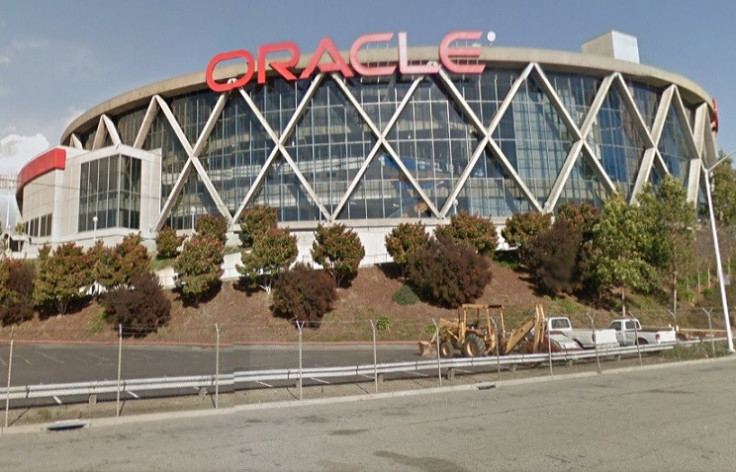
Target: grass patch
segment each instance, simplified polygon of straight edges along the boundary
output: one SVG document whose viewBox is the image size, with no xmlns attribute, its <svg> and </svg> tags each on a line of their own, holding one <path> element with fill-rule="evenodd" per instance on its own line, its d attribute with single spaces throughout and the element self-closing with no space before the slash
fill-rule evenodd
<svg viewBox="0 0 736 472">
<path fill-rule="evenodd" d="M 660 357 L 667 360 L 688 360 L 705 359 L 725 356 L 729 355 L 728 347 L 725 341 L 715 341 L 712 345 L 710 340 L 703 340 L 701 343 L 689 345 L 676 344 L 672 350 L 664 351 L 660 353 Z"/>
<path fill-rule="evenodd" d="M 412 290 L 408 285 L 402 285 L 392 296 L 392 301 L 399 305 L 412 305 L 417 303 L 420 301 L 419 298 Z"/>
<path fill-rule="evenodd" d="M 177 258 L 159 259 L 155 258 L 151 261 L 150 266 L 151 270 L 156 271 L 169 267 L 173 267 L 173 266 Z"/>
<path fill-rule="evenodd" d="M 494 255 L 494 260 L 503 266 L 518 272 L 520 266 L 518 254 L 518 250 L 507 250 L 505 251 L 496 251 Z"/>
<path fill-rule="evenodd" d="M 90 316 L 90 320 L 87 329 L 87 333 L 91 335 L 97 334 L 108 328 L 109 324 L 104 311 L 102 309 Z"/>
</svg>

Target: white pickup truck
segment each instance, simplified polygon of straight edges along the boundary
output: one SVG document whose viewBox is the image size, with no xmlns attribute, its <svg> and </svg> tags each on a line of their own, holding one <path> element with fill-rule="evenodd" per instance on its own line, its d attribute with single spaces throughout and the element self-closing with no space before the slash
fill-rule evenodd
<svg viewBox="0 0 736 472">
<path fill-rule="evenodd" d="M 551 334 L 559 333 L 574 341 L 581 347 L 585 349 L 594 349 L 597 344 L 598 349 L 607 349 L 620 346 L 614 329 L 589 329 L 573 328 L 570 320 L 566 317 L 551 317 L 547 319 L 548 329 Z"/>
<path fill-rule="evenodd" d="M 638 340 L 638 345 L 675 343 L 677 340 L 676 333 L 674 328 L 661 330 L 649 330 L 643 329 L 638 319 L 634 318 L 616 319 L 609 324 L 609 328 L 615 330 L 617 339 L 620 345 L 625 346 L 636 345 Z"/>
</svg>

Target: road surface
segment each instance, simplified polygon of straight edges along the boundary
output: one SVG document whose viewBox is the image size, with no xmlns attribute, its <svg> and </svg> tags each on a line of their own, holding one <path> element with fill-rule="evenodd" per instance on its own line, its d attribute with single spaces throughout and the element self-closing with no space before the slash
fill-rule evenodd
<svg viewBox="0 0 736 472">
<path fill-rule="evenodd" d="M 14 346 L 11 385 L 29 385 L 117 379 L 118 346 L 114 345 L 72 345 L 18 344 Z M 124 345 L 122 357 L 122 379 L 130 379 L 201 375 L 215 375 L 215 348 L 167 346 Z M 297 346 L 230 346 L 221 348 L 220 372 L 225 373 L 237 371 L 298 368 L 299 360 Z M 304 345 L 303 367 L 345 366 L 373 364 L 372 345 L 350 345 L 320 346 Z M 378 350 L 378 363 L 420 360 L 416 343 L 399 345 L 379 345 Z M 5 385 L 9 345 L 0 346 L 0 377 Z"/>
<path fill-rule="evenodd" d="M 164 470 L 189 471 L 270 470 L 325 471 L 402 470 L 412 471 L 543 470 L 671 470 L 736 471 L 736 357 L 722 360 L 680 364 L 658 369 L 635 369 L 627 373 L 509 385 L 501 384 L 496 388 L 363 401 L 241 411 L 184 419 L 167 419 L 110 426 L 94 425 L 87 429 L 63 432 L 10 434 L 0 438 L 0 460 L 3 470 L 24 471 L 79 470 L 83 471 Z"/>
</svg>

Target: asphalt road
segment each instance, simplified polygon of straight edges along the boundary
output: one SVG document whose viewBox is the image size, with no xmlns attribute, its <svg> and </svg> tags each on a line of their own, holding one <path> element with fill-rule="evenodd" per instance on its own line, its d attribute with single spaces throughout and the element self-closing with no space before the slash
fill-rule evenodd
<svg viewBox="0 0 736 472">
<path fill-rule="evenodd" d="M 249 410 L 185 419 L 167 419 L 52 433 L 10 434 L 0 438 L 0 462 L 4 470 L 23 471 L 78 470 L 82 471 L 163 470 L 190 471 L 211 470 L 324 470 L 328 471 L 379 470 L 473 471 L 478 470 L 599 470 L 603 471 L 640 470 L 736 471 L 736 357 L 723 360 L 681 364 L 659 369 L 636 369 L 627 373 L 509 385 L 501 383 L 498 388 L 353 402 Z"/>
<path fill-rule="evenodd" d="M 11 385 L 31 385 L 117 379 L 118 347 L 114 345 L 74 345 L 16 344 L 13 350 L 13 362 Z M 122 379 L 130 379 L 198 375 L 215 375 L 215 348 L 124 345 L 122 353 Z M 226 346 L 222 348 L 220 354 L 220 373 L 248 370 L 261 370 L 299 367 L 298 349 L 294 346 L 256 346 L 240 347 Z M 316 346 L 304 345 L 302 367 L 343 366 L 373 364 L 372 345 L 338 346 Z M 406 345 L 379 345 L 377 352 L 378 363 L 420 359 L 416 344 Z M 0 349 L 0 378 L 5 386 L 8 365 L 9 345 L 2 345 Z"/>
</svg>

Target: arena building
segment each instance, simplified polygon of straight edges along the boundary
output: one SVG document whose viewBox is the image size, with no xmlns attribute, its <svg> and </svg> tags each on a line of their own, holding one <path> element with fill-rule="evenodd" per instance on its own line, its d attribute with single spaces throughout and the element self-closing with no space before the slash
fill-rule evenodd
<svg viewBox="0 0 736 472">
<path fill-rule="evenodd" d="M 88 246 L 98 237 L 114 243 L 133 230 L 150 242 L 163 226 L 189 232 L 201 214 L 217 214 L 228 219 L 234 242 L 243 210 L 256 204 L 277 208 L 280 223 L 298 235 L 301 257 L 307 257 L 317 223 L 341 222 L 357 231 L 366 248 L 366 263 L 385 261 L 384 235 L 400 222 L 422 221 L 429 229 L 446 222 L 460 210 L 490 218 L 500 227 L 514 212 L 553 212 L 563 202 L 587 202 L 599 205 L 612 192 L 621 192 L 632 202 L 645 185 L 669 173 L 682 181 L 692 202 L 703 198 L 705 167 L 716 162 L 717 109 L 710 95 L 685 77 L 639 63 L 637 39 L 614 31 L 584 44 L 581 53 L 492 47 L 493 33 L 450 32 L 437 47 L 409 47 L 406 33 L 362 35 L 343 53 L 326 37 L 312 54 L 302 54 L 293 42 L 263 45 L 254 53 L 242 49 L 215 56 L 205 71 L 155 83 L 110 99 L 81 115 L 64 131 L 59 145 L 35 158 L 21 172 L 16 196 L 33 245 L 74 241 Z"/>
</svg>

